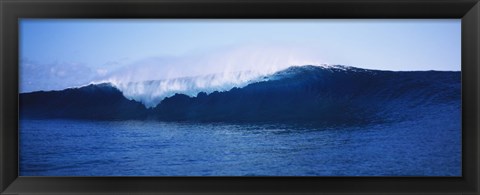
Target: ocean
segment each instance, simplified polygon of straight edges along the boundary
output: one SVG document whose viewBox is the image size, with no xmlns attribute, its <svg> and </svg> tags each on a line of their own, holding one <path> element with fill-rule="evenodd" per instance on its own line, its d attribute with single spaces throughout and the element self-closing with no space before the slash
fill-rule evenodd
<svg viewBox="0 0 480 195">
<path fill-rule="evenodd" d="M 193 96 L 178 94 L 165 98 L 156 107 L 148 108 L 141 102 L 126 98 L 124 92 L 110 83 L 96 84 L 57 91 L 42 91 L 20 94 L 20 141 L 20 176 L 27 176 L 462 176 L 461 75 L 460 71 L 406 71 L 402 72 L 371 70 L 342 66 L 323 67 L 311 66 L 299 66 L 282 70 L 261 81 L 227 91 L 203 92 Z M 153 88 L 155 92 L 142 93 L 143 99 L 153 97 L 161 88 L 157 81 L 142 83 L 141 87 Z M 191 79 L 182 84 L 195 86 L 196 79 Z"/>
<path fill-rule="evenodd" d="M 459 114 L 437 112 L 432 110 L 431 114 L 415 120 L 410 120 L 353 126 L 341 126 L 319 127 L 313 124 L 242 123 L 163 122 L 146 120 L 106 121 L 84 120 L 56 120 L 52 119 L 34 120 L 20 119 L 19 141 L 20 145 L 20 176 L 461 176 L 461 127 Z"/>
</svg>

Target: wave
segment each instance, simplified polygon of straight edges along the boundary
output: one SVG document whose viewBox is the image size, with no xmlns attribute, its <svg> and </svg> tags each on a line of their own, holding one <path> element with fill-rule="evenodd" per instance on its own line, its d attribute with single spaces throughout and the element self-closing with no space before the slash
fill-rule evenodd
<svg viewBox="0 0 480 195">
<path fill-rule="evenodd" d="M 460 113 L 461 97 L 461 75 L 459 71 L 404 71 L 400 72 L 362 69 L 348 66 L 296 66 L 268 75 L 260 75 L 252 73 L 237 73 L 229 75 L 210 75 L 159 81 L 150 81 L 122 84 L 115 83 L 90 85 L 79 88 L 60 91 L 26 93 L 20 95 L 20 117 L 33 118 L 62 118 L 107 119 L 123 120 L 128 119 L 149 119 L 165 121 L 177 121 L 258 122 L 277 121 L 316 122 L 332 124 L 359 124 L 426 116 L 433 110 L 441 110 L 445 112 Z"/>
</svg>

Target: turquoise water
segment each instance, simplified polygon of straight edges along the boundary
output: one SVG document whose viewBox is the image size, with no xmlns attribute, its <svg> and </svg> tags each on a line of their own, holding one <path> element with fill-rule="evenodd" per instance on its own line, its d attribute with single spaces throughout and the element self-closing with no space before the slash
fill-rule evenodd
<svg viewBox="0 0 480 195">
<path fill-rule="evenodd" d="M 447 113 L 450 118 L 434 116 L 412 120 L 375 124 L 358 127 L 317 127 L 306 124 L 237 124 L 215 123 L 172 123 L 153 121 L 79 121 L 73 120 L 20 120 L 20 176 L 258 176 L 424 176 L 461 176 L 461 143 L 460 116 Z"/>
</svg>

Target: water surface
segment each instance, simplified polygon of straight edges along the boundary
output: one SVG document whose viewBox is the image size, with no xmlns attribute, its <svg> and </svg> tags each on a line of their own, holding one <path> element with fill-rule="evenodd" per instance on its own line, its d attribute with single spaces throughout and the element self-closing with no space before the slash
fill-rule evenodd
<svg viewBox="0 0 480 195">
<path fill-rule="evenodd" d="M 318 127 L 306 125 L 282 124 L 237 124 L 215 123 L 183 123 L 148 121 L 96 121 L 74 120 L 20 120 L 20 175 L 25 176 L 264 176 L 446 176 L 461 176 L 461 136 L 459 116 L 444 120 L 417 120 L 369 125 L 358 127 Z"/>
</svg>

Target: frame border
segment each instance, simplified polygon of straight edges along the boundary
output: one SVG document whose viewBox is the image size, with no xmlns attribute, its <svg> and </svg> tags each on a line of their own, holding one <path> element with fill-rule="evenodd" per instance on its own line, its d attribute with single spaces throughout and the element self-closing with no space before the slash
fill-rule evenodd
<svg viewBox="0 0 480 195">
<path fill-rule="evenodd" d="M 480 143 L 480 103 L 480 5 L 479 0 L 320 0 L 302 0 L 298 1 L 288 0 L 200 0 L 139 0 L 62 0 L 0 0 L 0 152 L 0 194 L 84 194 L 153 193 L 176 194 L 204 193 L 211 194 L 320 194 L 431 194 L 480 194 L 480 157 L 479 153 Z M 207 19 L 222 18 L 232 19 L 237 18 L 263 19 L 278 18 L 365 18 L 462 18 L 462 103 L 463 177 L 18 177 L 18 170 L 18 47 L 18 18 L 203 18 Z"/>
</svg>

